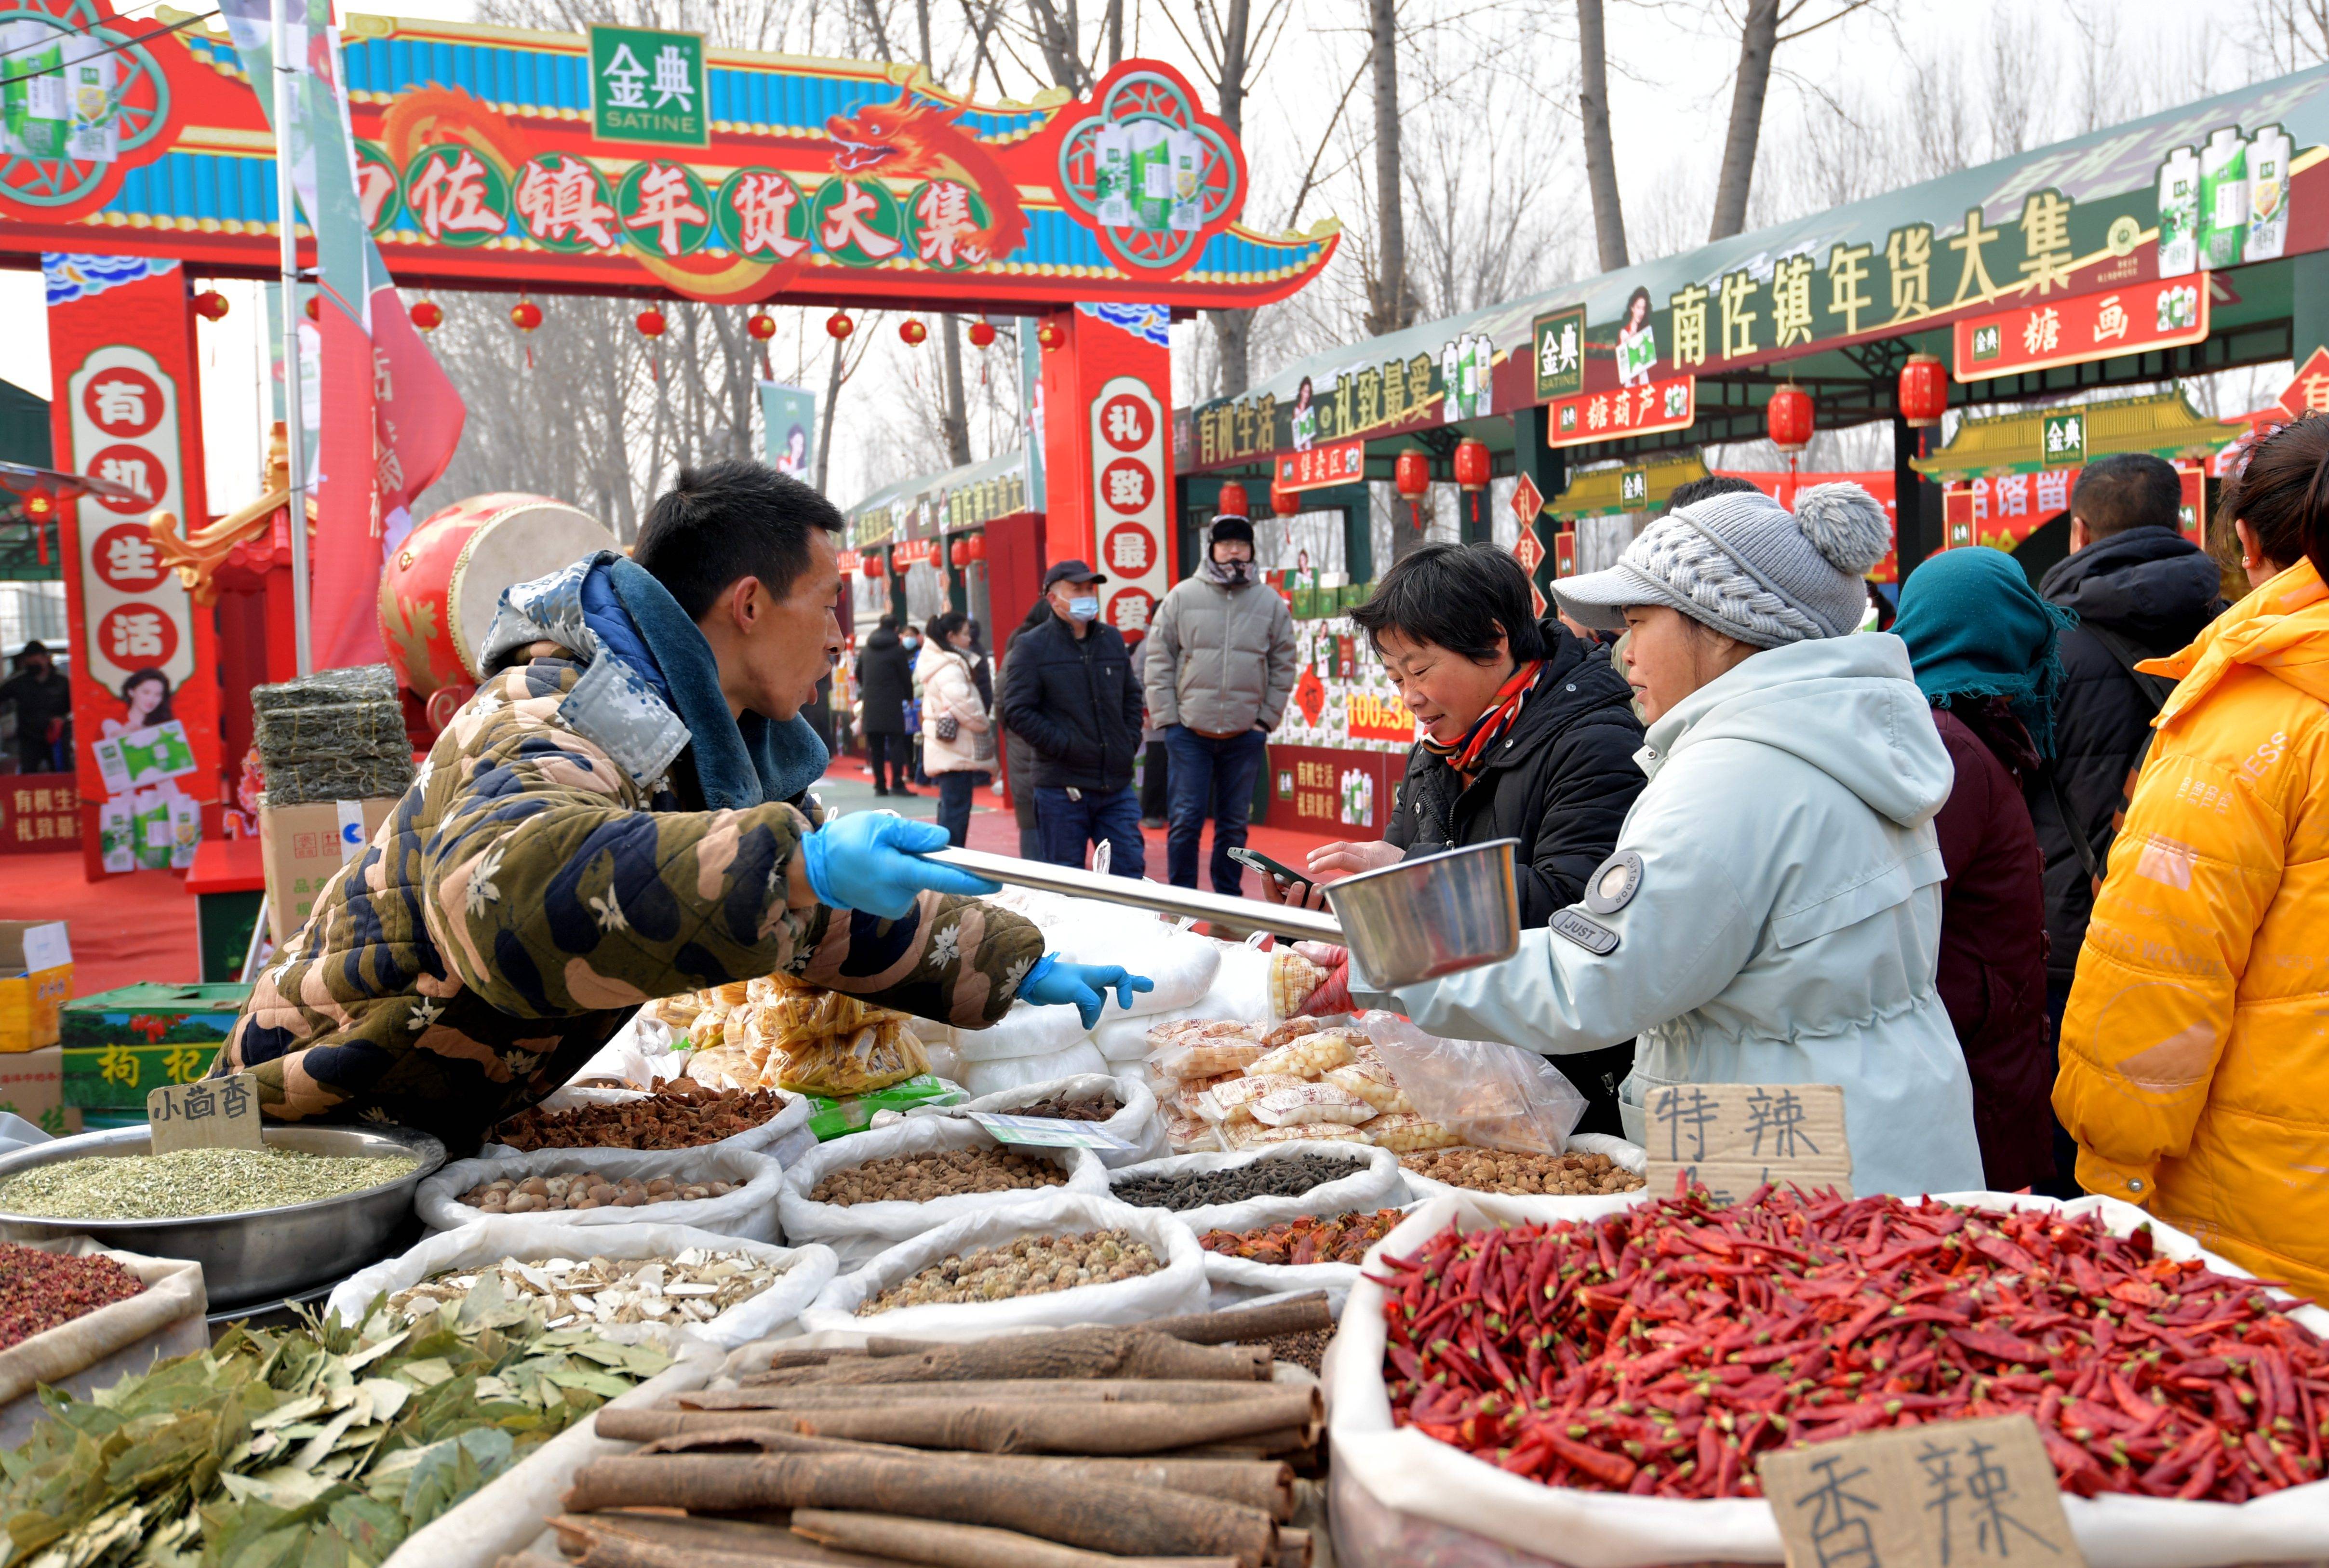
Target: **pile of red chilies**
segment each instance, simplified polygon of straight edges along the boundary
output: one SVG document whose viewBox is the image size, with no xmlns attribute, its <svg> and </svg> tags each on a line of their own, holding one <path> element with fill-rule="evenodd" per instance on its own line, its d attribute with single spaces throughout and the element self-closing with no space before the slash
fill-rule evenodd
<svg viewBox="0 0 2329 1568">
<path fill-rule="evenodd" d="M 1567 1487 L 1691 1499 L 1759 1496 L 1755 1459 L 1768 1450 L 1925 1422 L 2023 1412 L 2034 1417 L 2064 1489 L 2237 1502 L 2323 1477 L 2324 1418 L 2329 1418 L 2329 1352 L 2257 1283 L 2155 1255 L 2148 1228 L 2125 1239 L 2049 1211 L 1973 1211 L 1885 1196 L 1851 1200 L 1765 1188 L 1733 1207 L 1715 1207 L 1702 1189 L 1590 1223 L 1440 1233 L 1413 1257 L 1379 1256 L 1373 1278 L 1387 1289 L 1387 1380 L 1396 1421 L 1513 1473 Z"/>
</svg>

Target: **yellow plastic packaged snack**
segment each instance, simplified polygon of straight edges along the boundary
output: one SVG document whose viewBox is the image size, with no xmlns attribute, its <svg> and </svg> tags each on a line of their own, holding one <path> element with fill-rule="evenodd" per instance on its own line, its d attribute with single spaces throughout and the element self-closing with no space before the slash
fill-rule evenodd
<svg viewBox="0 0 2329 1568">
<path fill-rule="evenodd" d="M 1265 1053 L 1249 1064 L 1246 1070 L 1251 1075 L 1276 1073 L 1292 1074 L 1307 1079 L 1318 1079 L 1330 1070 L 1351 1063 L 1354 1057 L 1353 1038 L 1347 1032 L 1336 1030 L 1305 1035 Z"/>
<path fill-rule="evenodd" d="M 1333 1084 L 1304 1081 L 1290 1086 L 1278 1088 L 1251 1102 L 1249 1109 L 1254 1119 L 1270 1127 L 1316 1123 L 1353 1125 L 1372 1120 L 1378 1114 L 1373 1107 L 1359 1096 Z"/>
<path fill-rule="evenodd" d="M 1212 1122 L 1247 1121 L 1253 1119 L 1252 1105 L 1273 1091 L 1307 1086 L 1307 1080 L 1290 1074 L 1254 1074 L 1242 1076 L 1231 1076 L 1215 1083 L 1198 1097 L 1197 1112 Z"/>
<path fill-rule="evenodd" d="M 762 1001 L 750 1009 L 750 1021 L 744 1030 L 745 1044 L 762 1080 L 787 1091 L 838 1098 L 872 1092 L 929 1071 L 929 1063 L 919 1041 L 908 1026 L 908 1015 L 845 995 L 772 977 Z"/>
<path fill-rule="evenodd" d="M 1402 1154 L 1457 1147 L 1464 1142 L 1460 1136 L 1445 1127 L 1412 1111 L 1382 1114 L 1365 1125 L 1365 1131 L 1377 1145 Z"/>
<path fill-rule="evenodd" d="M 1231 1151 L 1295 1141 L 1337 1141 L 1372 1145 L 1373 1138 L 1366 1128 L 1330 1123 L 1310 1122 L 1272 1127 L 1251 1121 L 1221 1123 L 1218 1130 L 1224 1145 Z"/>
<path fill-rule="evenodd" d="M 1322 1082 L 1344 1089 L 1366 1100 L 1378 1113 L 1391 1114 L 1413 1112 L 1416 1108 L 1379 1058 L 1363 1057 L 1324 1073 Z"/>
</svg>

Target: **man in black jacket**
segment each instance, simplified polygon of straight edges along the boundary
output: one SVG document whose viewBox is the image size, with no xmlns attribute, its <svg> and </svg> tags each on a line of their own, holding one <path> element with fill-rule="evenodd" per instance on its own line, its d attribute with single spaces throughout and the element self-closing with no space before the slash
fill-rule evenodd
<svg viewBox="0 0 2329 1568">
<path fill-rule="evenodd" d="M 1049 620 L 1022 631 L 1013 639 L 1004 670 L 1003 716 L 1005 726 L 1023 736 L 1034 751 L 1033 793 L 1043 860 L 1080 867 L 1089 844 L 1104 841 L 1110 845 L 1110 871 L 1137 879 L 1146 871 L 1137 794 L 1131 785 L 1133 760 L 1142 729 L 1143 693 L 1124 639 L 1115 628 L 1098 620 L 1097 586 L 1108 581 L 1079 559 L 1053 563 L 1042 586 L 1052 612 Z"/>
<path fill-rule="evenodd" d="M 2092 878 L 2072 835 L 2082 836 L 2099 864 L 2107 854 L 2112 817 L 2126 790 L 2129 770 L 2141 761 L 2165 687 L 2132 671 L 2134 661 L 2173 653 L 2191 640 L 2222 608 L 2220 571 L 2214 560 L 2179 533 L 2180 482 L 2171 464 L 2145 453 L 2105 456 L 2086 467 L 2071 496 L 2070 554 L 2047 572 L 2039 586 L 2042 596 L 2080 617 L 2059 639 L 2064 677 L 2055 705 L 2055 789 L 2044 782 L 2032 790 L 2032 814 L 2044 859 L 2051 1014 L 2059 1021 L 2093 905 Z M 2067 801 L 2074 820 L 2066 824 L 2060 806 Z"/>
<path fill-rule="evenodd" d="M 857 675 L 862 708 L 861 728 L 866 739 L 869 762 L 877 796 L 914 794 L 908 782 L 911 753 L 905 713 L 912 695 L 913 657 L 903 643 L 895 616 L 883 615 L 867 639 L 858 656 Z"/>
<path fill-rule="evenodd" d="M 1578 638 L 1555 616 L 1534 619 L 1527 576 L 1512 555 L 1489 545 L 1432 544 L 1401 559 L 1353 618 L 1367 634 L 1422 726 L 1381 843 L 1330 845 L 1312 855 L 1308 869 L 1329 879 L 1446 849 L 1515 837 L 1517 893 L 1523 925 L 1537 928 L 1583 897 L 1588 878 L 1611 854 L 1625 816 L 1647 780 L 1635 757 L 1645 734 L 1630 706 L 1630 688 L 1598 643 Z M 1631 1041 L 1599 1051 L 1562 1056 L 1553 1063 L 1588 1099 L 1581 1131 L 1618 1133 L 1617 1089 L 1632 1068 Z"/>
</svg>

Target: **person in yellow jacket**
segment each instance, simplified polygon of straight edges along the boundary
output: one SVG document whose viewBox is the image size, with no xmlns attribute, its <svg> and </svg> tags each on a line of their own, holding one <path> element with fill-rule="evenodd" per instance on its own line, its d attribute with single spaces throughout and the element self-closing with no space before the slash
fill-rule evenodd
<svg viewBox="0 0 2329 1568">
<path fill-rule="evenodd" d="M 2329 418 L 2309 414 L 2262 439 L 2226 490 L 2220 515 L 2234 518 L 2252 591 L 2176 655 L 2137 666 L 2180 681 L 2163 708 L 2083 943 L 2063 1024 L 2054 1109 L 2078 1145 L 2077 1176 L 2081 1187 L 2137 1204 L 2259 1276 L 2329 1302 Z"/>
</svg>

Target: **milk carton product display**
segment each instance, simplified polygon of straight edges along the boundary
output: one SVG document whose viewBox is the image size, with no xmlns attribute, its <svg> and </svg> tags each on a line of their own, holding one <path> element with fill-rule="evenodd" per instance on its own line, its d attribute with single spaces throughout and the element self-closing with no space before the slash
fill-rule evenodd
<svg viewBox="0 0 2329 1568">
<path fill-rule="evenodd" d="M 1475 399 L 1472 408 L 1473 417 L 1485 416 L 1493 411 L 1493 341 L 1484 334 L 1475 337 Z"/>
<path fill-rule="evenodd" d="M 1195 133 L 1185 129 L 1174 131 L 1170 138 L 1173 197 L 1170 227 L 1176 231 L 1193 231 L 1202 227 L 1203 207 L 1202 190 L 1206 156 L 1204 144 Z"/>
<path fill-rule="evenodd" d="M 2201 154 L 2200 203 L 2202 217 L 2200 241 L 2202 265 L 2211 269 L 2235 267 L 2241 262 L 2249 216 L 2247 146 L 2237 127 L 2218 128 Z"/>
<path fill-rule="evenodd" d="M 2278 258 L 2284 253 L 2288 218 L 2290 138 L 2279 125 L 2269 125 L 2260 128 L 2249 141 L 2247 155 L 2249 186 L 2249 225 L 2245 243 L 2245 259 L 2250 261 Z"/>
<path fill-rule="evenodd" d="M 42 22 L 18 21 L 0 30 L 0 48 L 6 50 L 8 69 L 0 84 L 0 124 L 5 124 L 10 152 L 31 158 L 58 158 L 66 155 L 72 114 L 63 65 L 63 43 L 68 36 L 62 30 Z"/>
<path fill-rule="evenodd" d="M 1127 128 L 1111 123 L 1099 129 L 1094 136 L 1094 178 L 1098 222 L 1104 227 L 1128 227 L 1132 223 L 1130 142 Z"/>
<path fill-rule="evenodd" d="M 108 163 L 117 160 L 118 150 L 118 130 L 112 100 L 118 61 L 100 39 L 86 34 L 68 35 L 61 45 L 71 121 L 67 136 L 67 156 L 78 160 Z"/>
<path fill-rule="evenodd" d="M 1169 226 L 1173 204 L 1172 129 L 1158 120 L 1140 120 L 1128 127 L 1130 191 L 1135 225 L 1152 233 L 1164 231 Z"/>
<path fill-rule="evenodd" d="M 2179 276 L 2198 269 L 2198 230 L 2200 219 L 2200 163 L 2192 147 L 2178 147 L 2161 166 L 2158 191 L 2157 270 L 2162 277 Z"/>
</svg>

